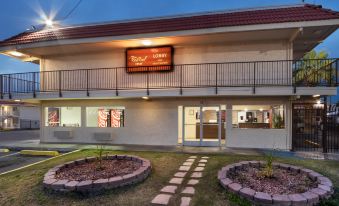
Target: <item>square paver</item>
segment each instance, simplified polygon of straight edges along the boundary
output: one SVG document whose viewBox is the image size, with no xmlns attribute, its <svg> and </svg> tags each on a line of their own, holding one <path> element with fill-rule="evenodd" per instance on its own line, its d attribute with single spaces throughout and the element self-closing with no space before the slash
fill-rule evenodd
<svg viewBox="0 0 339 206">
<path fill-rule="evenodd" d="M 184 161 L 183 166 L 190 166 L 194 163 L 192 162 L 185 162 Z"/>
<path fill-rule="evenodd" d="M 174 194 L 177 188 L 177 186 L 169 185 L 166 186 L 161 189 L 161 192 L 167 193 L 171 193 Z"/>
<path fill-rule="evenodd" d="M 180 166 L 179 169 L 179 171 L 189 171 L 191 166 Z"/>
<path fill-rule="evenodd" d="M 195 179 L 190 179 L 187 184 L 190 185 L 195 185 L 199 183 L 199 180 Z"/>
<path fill-rule="evenodd" d="M 165 194 L 160 194 L 158 195 L 152 200 L 151 204 L 156 205 L 168 205 L 169 201 L 172 196 L 173 195 Z"/>
<path fill-rule="evenodd" d="M 184 178 L 175 178 L 177 177 L 173 178 L 168 182 L 172 184 L 177 184 L 178 185 L 182 184 Z"/>
<path fill-rule="evenodd" d="M 196 160 L 194 159 L 187 159 L 186 162 L 194 162 Z"/>
<path fill-rule="evenodd" d="M 207 160 L 206 159 L 203 159 L 199 160 L 199 163 L 207 163 Z"/>
<path fill-rule="evenodd" d="M 189 158 L 193 159 L 197 158 L 197 156 L 190 156 Z"/>
<path fill-rule="evenodd" d="M 180 206 L 189 206 L 191 199 L 190 197 L 182 197 L 181 200 Z"/>
<path fill-rule="evenodd" d="M 199 162 L 198 167 L 205 167 L 207 165 L 204 163 L 200 163 Z"/>
<path fill-rule="evenodd" d="M 182 177 L 180 178 L 186 177 L 184 176 L 188 173 L 186 172 L 177 172 L 177 174 L 176 172 L 174 176 L 177 177 Z"/>
<path fill-rule="evenodd" d="M 204 169 L 204 167 L 196 167 L 194 170 L 194 171 L 199 172 L 203 171 Z"/>
<path fill-rule="evenodd" d="M 186 187 L 185 187 L 182 192 L 182 194 L 185 194 L 194 195 L 195 191 L 194 187 L 190 186 Z"/>
<path fill-rule="evenodd" d="M 202 172 L 193 172 L 191 176 L 193 178 L 201 178 L 202 176 Z"/>
</svg>

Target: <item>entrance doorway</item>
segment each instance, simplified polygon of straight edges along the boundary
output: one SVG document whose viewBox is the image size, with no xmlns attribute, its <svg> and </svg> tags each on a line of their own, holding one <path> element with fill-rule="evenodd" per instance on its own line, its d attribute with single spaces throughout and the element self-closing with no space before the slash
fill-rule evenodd
<svg viewBox="0 0 339 206">
<path fill-rule="evenodd" d="M 182 122 L 182 141 L 183 145 L 190 146 L 220 146 L 225 144 L 226 112 L 226 105 L 220 105 L 218 106 L 184 106 L 182 110 Z"/>
</svg>

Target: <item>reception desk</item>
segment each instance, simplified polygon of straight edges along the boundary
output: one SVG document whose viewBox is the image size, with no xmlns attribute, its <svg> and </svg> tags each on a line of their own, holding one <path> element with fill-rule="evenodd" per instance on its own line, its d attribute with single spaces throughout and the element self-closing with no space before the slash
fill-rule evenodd
<svg viewBox="0 0 339 206">
<path fill-rule="evenodd" d="M 206 139 L 218 139 L 218 132 L 219 124 L 217 123 L 204 123 L 203 126 L 203 138 Z M 200 123 L 197 123 L 196 126 L 196 139 L 200 139 Z M 221 133 L 221 138 L 224 139 L 225 139 L 225 130 L 222 126 Z"/>
<path fill-rule="evenodd" d="M 239 125 L 239 128 L 266 128 L 264 129 L 270 128 L 270 124 L 268 123 L 259 123 L 251 122 L 247 122 L 245 123 L 241 123 L 237 124 Z"/>
</svg>

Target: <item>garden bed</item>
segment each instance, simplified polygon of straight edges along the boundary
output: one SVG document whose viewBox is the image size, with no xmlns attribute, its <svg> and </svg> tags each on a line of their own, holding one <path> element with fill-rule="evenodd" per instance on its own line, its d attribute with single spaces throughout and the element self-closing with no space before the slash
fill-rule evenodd
<svg viewBox="0 0 339 206">
<path fill-rule="evenodd" d="M 222 186 L 231 192 L 238 194 L 256 204 L 265 205 L 310 205 L 317 204 L 320 200 L 329 198 L 333 193 L 333 184 L 329 179 L 311 170 L 291 165 L 276 163 L 273 164 L 274 173 L 272 177 L 265 177 L 262 173 L 263 169 L 266 165 L 266 162 L 262 161 L 245 161 L 226 166 L 221 169 L 218 174 L 218 178 Z"/>
<path fill-rule="evenodd" d="M 45 188 L 51 189 L 55 191 L 59 191 L 68 192 L 73 191 L 82 192 L 92 192 L 115 188 L 136 183 L 142 181 L 147 178 L 150 173 L 151 169 L 150 161 L 136 156 L 114 155 L 103 157 L 100 165 L 98 160 L 94 157 L 87 158 L 69 162 L 55 167 L 51 169 L 45 174 L 43 183 Z"/>
</svg>

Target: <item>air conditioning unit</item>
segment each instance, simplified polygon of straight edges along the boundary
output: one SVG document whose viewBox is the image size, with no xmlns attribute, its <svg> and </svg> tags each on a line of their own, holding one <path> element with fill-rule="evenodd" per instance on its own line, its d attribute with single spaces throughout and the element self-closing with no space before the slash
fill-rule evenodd
<svg viewBox="0 0 339 206">
<path fill-rule="evenodd" d="M 53 133 L 54 137 L 56 137 L 58 139 L 72 139 L 73 137 L 73 132 L 71 131 L 54 131 Z"/>
<path fill-rule="evenodd" d="M 107 141 L 111 141 L 112 140 L 112 136 L 111 133 L 97 132 L 93 134 L 94 139 L 97 141 L 103 142 Z"/>
</svg>

